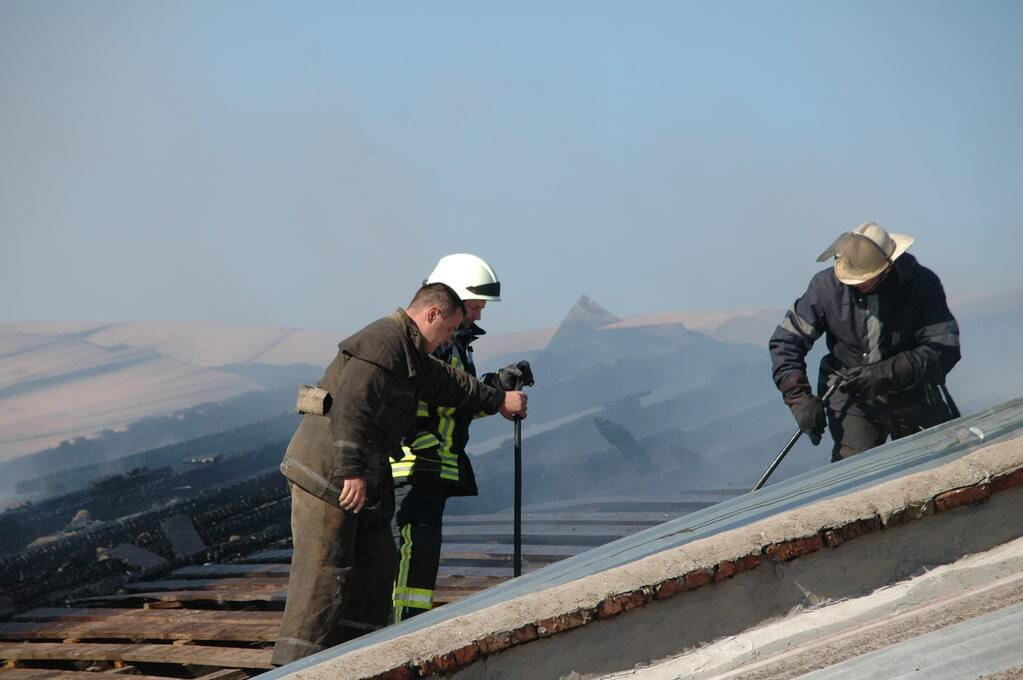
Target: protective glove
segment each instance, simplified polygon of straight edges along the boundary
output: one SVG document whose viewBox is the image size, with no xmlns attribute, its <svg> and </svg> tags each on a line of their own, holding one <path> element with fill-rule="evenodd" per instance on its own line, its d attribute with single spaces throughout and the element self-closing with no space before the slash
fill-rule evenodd
<svg viewBox="0 0 1023 680">
<path fill-rule="evenodd" d="M 500 369 L 495 373 L 491 373 L 484 376 L 483 383 L 500 388 L 506 391 L 516 390 L 526 386 L 532 386 L 534 382 L 533 376 L 529 362 L 525 360 L 521 360 L 517 362 Z"/>
<path fill-rule="evenodd" d="M 795 371 L 785 374 L 778 383 L 778 388 L 782 392 L 785 403 L 790 407 L 797 401 L 806 395 L 811 395 L 812 391 L 807 377 L 804 372 Z"/>
<path fill-rule="evenodd" d="M 789 403 L 790 409 L 801 431 L 808 435 L 813 446 L 819 445 L 826 426 L 826 420 L 825 409 L 822 401 L 811 393 L 806 393 Z"/>
<path fill-rule="evenodd" d="M 865 401 L 885 396 L 892 392 L 908 387 L 916 381 L 915 372 L 908 353 L 902 352 L 892 357 L 873 364 L 844 369 L 839 372 L 842 378 L 840 389 L 849 395 Z"/>
</svg>

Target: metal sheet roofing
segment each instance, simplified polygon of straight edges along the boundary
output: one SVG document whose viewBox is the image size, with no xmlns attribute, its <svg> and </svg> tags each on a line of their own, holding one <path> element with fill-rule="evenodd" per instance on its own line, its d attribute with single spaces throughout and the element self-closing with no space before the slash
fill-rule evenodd
<svg viewBox="0 0 1023 680">
<path fill-rule="evenodd" d="M 271 680 L 362 648 L 399 637 L 444 621 L 489 607 L 522 595 L 538 592 L 704 538 L 753 523 L 773 515 L 841 496 L 891 480 L 944 465 L 982 446 L 1023 434 L 1023 398 L 974 414 L 885 445 L 837 464 L 825 465 L 816 470 L 723 502 L 593 549 L 459 601 L 306 658 L 261 676 Z"/>
</svg>

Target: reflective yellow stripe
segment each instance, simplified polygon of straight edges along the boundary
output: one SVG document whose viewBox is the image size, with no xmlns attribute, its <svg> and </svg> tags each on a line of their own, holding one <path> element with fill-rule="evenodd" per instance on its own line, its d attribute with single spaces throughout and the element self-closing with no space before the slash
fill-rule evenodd
<svg viewBox="0 0 1023 680">
<path fill-rule="evenodd" d="M 397 481 L 409 478 L 418 460 L 439 463 L 439 472 L 442 479 L 455 482 L 459 480 L 458 454 L 452 450 L 456 421 L 454 407 L 437 407 L 435 411 L 437 421 L 436 432 L 424 431 L 418 433 L 415 439 L 403 447 L 404 457 L 400 460 L 392 463 L 392 475 Z M 417 407 L 417 418 L 427 419 L 431 418 L 430 405 L 420 400 Z M 466 370 L 465 365 L 455 351 L 449 361 L 451 366 L 460 370 Z M 437 459 L 418 456 L 414 453 L 429 449 L 437 449 Z"/>
<path fill-rule="evenodd" d="M 402 539 L 398 569 L 392 595 L 395 624 L 402 620 L 404 609 L 407 606 L 401 596 L 408 587 L 408 575 L 410 566 L 412 547 L 411 524 L 407 524 L 399 528 Z"/>
<path fill-rule="evenodd" d="M 394 603 L 396 608 L 401 607 L 408 607 L 427 610 L 432 609 L 434 590 L 414 588 L 394 588 Z"/>
<path fill-rule="evenodd" d="M 457 454 L 452 451 L 453 438 L 456 422 L 454 417 L 455 409 L 451 407 L 438 407 L 438 431 L 444 441 L 438 452 L 442 466 L 441 471 L 441 478 L 453 481 L 457 481 L 459 477 Z"/>
<path fill-rule="evenodd" d="M 434 591 L 429 589 L 415 588 L 408 587 L 406 588 L 395 588 L 394 592 L 414 601 L 422 603 L 432 603 Z"/>
<path fill-rule="evenodd" d="M 415 455 L 409 447 L 403 445 L 402 450 L 404 454 L 402 458 L 396 461 L 391 460 L 392 477 L 396 479 L 404 478 L 410 475 L 416 459 Z"/>
<path fill-rule="evenodd" d="M 396 480 L 402 479 L 410 476 L 413 469 L 412 463 L 397 462 L 399 463 L 392 463 L 392 477 Z"/>
<path fill-rule="evenodd" d="M 412 448 L 403 445 L 402 449 L 404 456 L 397 461 L 391 460 L 392 477 L 396 479 L 402 479 L 409 476 L 418 462 L 422 461 L 435 464 L 441 462 L 439 458 L 421 454 L 417 455 Z M 436 447 L 436 445 L 431 447 L 427 447 L 423 450 L 428 450 Z M 436 440 L 431 434 L 430 436 L 435 442 Z"/>
<path fill-rule="evenodd" d="M 459 477 L 458 455 L 452 450 L 453 442 L 453 436 L 456 425 L 456 420 L 454 416 L 456 408 L 451 407 L 437 407 L 438 421 L 438 431 L 443 441 L 439 449 L 441 464 L 440 477 L 445 480 L 457 482 Z M 460 370 L 467 370 L 456 352 L 450 358 L 450 366 Z"/>
<path fill-rule="evenodd" d="M 437 447 L 440 443 L 437 437 L 432 433 L 423 433 L 416 438 L 409 446 L 412 449 L 416 450 Z"/>
</svg>

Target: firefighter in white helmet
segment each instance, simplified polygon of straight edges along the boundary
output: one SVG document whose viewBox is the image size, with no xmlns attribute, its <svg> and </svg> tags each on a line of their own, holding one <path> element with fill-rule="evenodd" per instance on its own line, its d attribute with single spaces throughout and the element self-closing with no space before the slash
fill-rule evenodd
<svg viewBox="0 0 1023 680">
<path fill-rule="evenodd" d="M 398 622 L 432 608 L 441 550 L 443 512 L 448 496 L 476 496 L 478 492 L 470 460 L 466 453 L 469 425 L 473 418 L 483 414 L 419 402 L 415 434 L 406 438 L 402 448 L 403 458 L 391 463 L 394 482 L 399 489 L 396 521 L 399 531 L 399 562 L 393 594 L 394 620 Z M 465 307 L 464 322 L 449 342 L 437 348 L 434 357 L 476 376 L 471 343 L 485 332 L 476 324 L 488 302 L 500 300 L 501 285 L 496 273 L 481 257 L 461 253 L 443 256 L 424 283 L 445 283 L 459 294 Z M 506 385 L 511 389 L 533 384 L 529 363 L 521 361 L 483 377 L 483 381 L 496 386 Z"/>
</svg>

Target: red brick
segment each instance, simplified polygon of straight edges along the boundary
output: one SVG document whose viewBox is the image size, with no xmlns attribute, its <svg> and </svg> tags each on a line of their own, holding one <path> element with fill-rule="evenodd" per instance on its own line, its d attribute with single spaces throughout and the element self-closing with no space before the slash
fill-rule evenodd
<svg viewBox="0 0 1023 680">
<path fill-rule="evenodd" d="M 486 655 L 490 655 L 513 646 L 513 641 L 510 633 L 506 632 L 499 632 L 491 635 L 477 642 L 481 654 Z"/>
<path fill-rule="evenodd" d="M 617 597 L 613 597 L 604 600 L 599 603 L 597 607 L 597 616 L 601 619 L 607 619 L 618 615 L 622 610 L 621 602 Z"/>
<path fill-rule="evenodd" d="M 823 531 L 821 535 L 824 545 L 831 548 L 835 548 L 842 544 L 844 540 L 840 531 L 835 529 L 828 529 Z"/>
<path fill-rule="evenodd" d="M 723 561 L 717 565 L 714 574 L 714 581 L 722 581 L 732 577 L 736 572 L 736 567 L 734 563 L 730 561 Z"/>
<path fill-rule="evenodd" d="M 475 642 L 452 651 L 459 668 L 460 667 L 464 667 L 470 664 L 480 657 L 480 651 Z"/>
<path fill-rule="evenodd" d="M 982 483 L 977 485 L 955 489 L 942 493 L 935 497 L 934 501 L 936 511 L 941 512 L 976 503 L 989 498 L 990 494 L 990 484 L 986 483 Z"/>
<path fill-rule="evenodd" d="M 1021 468 L 1009 473 L 993 478 L 991 482 L 991 493 L 997 493 L 1023 484 L 1023 468 Z"/>
<path fill-rule="evenodd" d="M 624 606 L 624 610 L 630 610 L 644 606 L 653 600 L 653 589 L 647 586 L 641 587 L 641 589 L 631 592 Z"/>
<path fill-rule="evenodd" d="M 539 637 L 547 637 L 585 625 L 594 619 L 596 615 L 596 609 L 580 609 L 569 613 L 541 620 L 536 623 L 536 629 Z"/>
<path fill-rule="evenodd" d="M 761 561 L 759 557 L 753 554 L 742 557 L 734 562 L 735 572 L 737 574 L 749 571 L 759 566 Z"/>
<path fill-rule="evenodd" d="M 769 545 L 764 547 L 763 552 L 770 559 L 776 561 L 787 561 L 819 550 L 824 547 L 824 542 L 821 536 L 816 534 L 809 537 L 803 537 Z"/>
<path fill-rule="evenodd" d="M 858 520 L 839 527 L 825 530 L 821 534 L 821 538 L 825 546 L 834 548 L 851 539 L 883 529 L 882 523 L 879 517 L 875 516 L 870 518 Z"/>
<path fill-rule="evenodd" d="M 535 625 L 531 623 L 516 629 L 511 632 L 511 637 L 513 645 L 521 644 L 538 639 L 538 633 Z"/>
<path fill-rule="evenodd" d="M 855 521 L 840 528 L 839 530 L 844 540 L 850 540 L 854 538 L 881 530 L 883 527 L 879 517 L 876 516 Z"/>
<path fill-rule="evenodd" d="M 536 624 L 539 637 L 544 638 L 551 636 L 558 632 L 555 628 L 558 620 L 554 617 L 539 620 Z"/>
<path fill-rule="evenodd" d="M 914 503 L 892 514 L 883 524 L 884 527 L 891 527 L 918 520 L 935 513 L 934 503 L 932 499 L 922 503 Z"/>
<path fill-rule="evenodd" d="M 429 662 L 431 669 L 434 674 L 452 671 L 456 669 L 458 665 L 453 653 L 445 653 L 431 658 Z"/>
<path fill-rule="evenodd" d="M 713 578 L 713 573 L 711 569 L 701 568 L 685 574 L 685 583 L 686 589 L 691 590 L 698 588 L 711 582 Z"/>
<path fill-rule="evenodd" d="M 390 670 L 375 676 L 370 680 L 413 680 L 416 676 L 416 674 L 412 667 L 407 664 Z"/>
<path fill-rule="evenodd" d="M 660 583 L 655 587 L 654 594 L 657 599 L 668 599 L 684 589 L 684 578 L 673 578 Z"/>
</svg>

